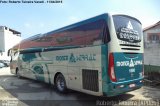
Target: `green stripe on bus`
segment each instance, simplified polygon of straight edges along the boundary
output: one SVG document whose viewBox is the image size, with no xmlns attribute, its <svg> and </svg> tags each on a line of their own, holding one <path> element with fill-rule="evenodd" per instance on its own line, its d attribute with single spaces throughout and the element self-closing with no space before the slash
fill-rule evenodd
<svg viewBox="0 0 160 106">
<path fill-rule="evenodd" d="M 102 45 L 101 48 L 101 52 L 102 56 L 101 54 L 102 69 L 102 90 L 103 92 L 107 92 L 108 86 L 107 85 L 108 77 L 107 77 L 108 75 L 107 71 L 108 73 L 108 45 Z"/>
</svg>

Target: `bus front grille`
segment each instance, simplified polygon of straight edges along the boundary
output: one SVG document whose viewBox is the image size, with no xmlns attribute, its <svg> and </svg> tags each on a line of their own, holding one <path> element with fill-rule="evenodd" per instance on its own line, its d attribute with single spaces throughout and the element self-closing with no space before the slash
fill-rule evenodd
<svg viewBox="0 0 160 106">
<path fill-rule="evenodd" d="M 98 76 L 98 70 L 92 70 L 86 69 L 82 69 L 82 77 L 83 89 L 89 90 L 97 92 L 99 91 L 99 87 Z"/>
</svg>

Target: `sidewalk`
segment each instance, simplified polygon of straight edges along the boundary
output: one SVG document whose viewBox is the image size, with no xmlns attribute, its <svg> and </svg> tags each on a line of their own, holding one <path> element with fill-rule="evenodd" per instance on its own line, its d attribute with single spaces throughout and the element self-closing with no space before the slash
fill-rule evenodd
<svg viewBox="0 0 160 106">
<path fill-rule="evenodd" d="M 2 67 L 4 68 L 0 68 L 0 76 L 5 75 L 12 75 L 10 72 L 10 67 Z"/>
</svg>

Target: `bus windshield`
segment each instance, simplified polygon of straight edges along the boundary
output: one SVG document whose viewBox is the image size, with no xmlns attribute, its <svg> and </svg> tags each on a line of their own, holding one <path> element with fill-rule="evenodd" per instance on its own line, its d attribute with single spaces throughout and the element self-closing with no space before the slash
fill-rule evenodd
<svg viewBox="0 0 160 106">
<path fill-rule="evenodd" d="M 136 43 L 141 42 L 142 36 L 142 32 L 141 23 L 136 19 L 128 16 L 122 15 L 114 15 L 113 18 L 115 28 L 118 39 L 119 39 L 126 42 L 132 43 Z"/>
</svg>

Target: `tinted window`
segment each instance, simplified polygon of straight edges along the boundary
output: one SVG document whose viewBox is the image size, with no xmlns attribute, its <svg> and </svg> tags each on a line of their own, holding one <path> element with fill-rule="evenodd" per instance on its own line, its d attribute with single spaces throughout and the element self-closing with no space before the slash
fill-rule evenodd
<svg viewBox="0 0 160 106">
<path fill-rule="evenodd" d="M 89 22 L 91 20 L 88 20 L 88 22 L 83 22 L 76 24 L 75 25 L 66 27 L 67 28 L 63 30 L 63 29 L 56 32 L 53 31 L 53 33 L 48 33 L 44 35 L 39 34 L 25 41 L 21 44 L 21 49 L 32 47 L 40 47 L 57 46 L 68 46 L 91 45 L 96 45 L 104 43 L 102 42 L 107 42 L 109 40 L 108 37 L 104 37 L 104 35 L 107 36 L 109 35 L 108 27 L 105 20 L 104 19 L 101 19 L 97 20 Z"/>
<path fill-rule="evenodd" d="M 114 15 L 113 18 L 114 23 L 116 32 L 118 39 L 132 43 L 137 43 L 141 41 L 142 35 L 142 28 L 140 22 L 137 20 L 128 16 Z"/>
<path fill-rule="evenodd" d="M 84 24 L 80 25 L 77 26 L 59 33 L 58 32 L 57 36 L 53 36 L 56 40 L 55 45 L 64 45 L 62 46 L 67 45 L 93 45 L 96 41 L 97 43 L 97 41 L 102 43 L 103 33 L 103 29 L 106 23 L 106 21 L 101 19 L 102 20 L 97 20 L 97 21 Z"/>
<path fill-rule="evenodd" d="M 37 58 L 35 53 L 31 54 L 33 53 L 28 53 L 30 54 L 22 54 L 22 60 L 26 62 L 28 61 L 32 61 Z"/>
</svg>

